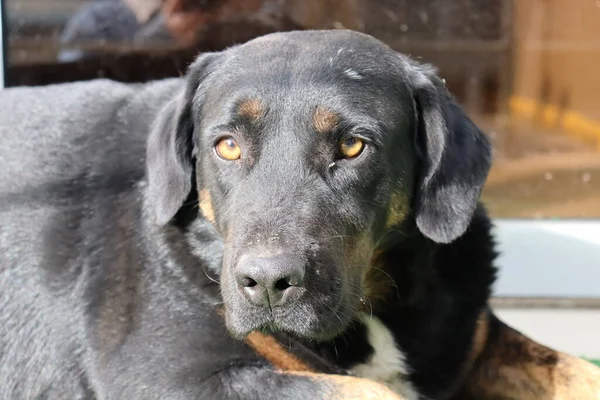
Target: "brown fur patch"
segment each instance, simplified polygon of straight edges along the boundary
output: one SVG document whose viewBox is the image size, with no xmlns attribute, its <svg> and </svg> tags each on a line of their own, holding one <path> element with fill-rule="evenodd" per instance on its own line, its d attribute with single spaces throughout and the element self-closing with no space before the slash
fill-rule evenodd
<svg viewBox="0 0 600 400">
<path fill-rule="evenodd" d="M 238 114 L 242 116 L 247 118 L 252 121 L 257 121 L 264 116 L 266 111 L 262 104 L 260 100 L 256 99 L 250 99 L 244 101 L 239 104 L 237 110 Z"/>
<path fill-rule="evenodd" d="M 473 340 L 471 352 L 469 359 L 471 364 L 477 359 L 484 349 L 489 335 L 489 312 L 487 308 L 485 310 L 481 311 L 477 321 L 475 334 Z"/>
<path fill-rule="evenodd" d="M 374 381 L 366 379 L 349 376 L 313 373 L 291 372 L 290 375 L 308 378 L 318 384 L 322 384 L 324 389 L 328 392 L 320 394 L 319 398 L 325 398 L 333 400 L 406 400 L 405 398 L 397 394 L 384 385 Z"/>
<path fill-rule="evenodd" d="M 387 220 L 386 225 L 388 229 L 398 225 L 404 221 L 408 216 L 410 212 L 409 198 L 406 194 L 402 193 L 394 193 L 391 198 L 390 205 L 390 209 Z"/>
<path fill-rule="evenodd" d="M 207 220 L 213 224 L 215 223 L 214 210 L 211 196 L 207 189 L 203 189 L 200 191 L 199 206 L 201 211 L 203 215 Z"/>
<path fill-rule="evenodd" d="M 337 126 L 340 121 L 340 115 L 330 110 L 328 110 L 322 107 L 317 107 L 313 115 L 313 126 L 316 131 L 320 133 L 326 133 L 332 131 Z"/>
<path fill-rule="evenodd" d="M 390 274 L 386 271 L 385 256 L 383 252 L 379 250 L 374 250 L 369 266 L 365 272 L 363 279 L 362 286 L 368 300 L 367 304 L 362 304 L 364 312 L 371 312 L 370 308 L 376 308 L 381 305 L 385 305 L 385 302 L 392 296 L 397 296 L 397 285 L 392 278 Z"/>
<path fill-rule="evenodd" d="M 397 290 L 397 285 L 386 270 L 387 267 L 384 254 L 380 250 L 375 250 L 368 269 L 365 273 L 363 280 L 363 286 L 368 298 L 370 302 L 369 306 L 375 306 L 386 301 L 390 295 L 394 295 Z M 391 229 L 398 226 L 409 216 L 410 212 L 409 197 L 403 193 L 394 193 L 391 198 L 389 211 L 386 223 L 386 228 Z"/>
<path fill-rule="evenodd" d="M 356 293 L 360 302 L 358 306 L 360 311 L 369 313 L 373 311 L 371 298 L 374 297 L 376 290 L 370 291 L 373 287 L 372 283 L 376 281 L 370 272 L 372 268 L 370 263 L 372 262 L 374 250 L 374 242 L 371 233 L 367 233 L 355 238 L 344 238 L 341 242 L 344 248 L 344 256 L 347 278 L 356 279 L 351 281 L 351 286 L 355 286 L 361 290 Z"/>
<path fill-rule="evenodd" d="M 372 307 L 377 305 L 383 303 L 393 288 L 393 284 L 392 279 L 387 275 L 383 269 L 374 262 L 366 271 L 363 281 L 363 285 L 368 303 L 362 305 L 365 307 Z M 362 311 L 370 311 L 365 309 Z"/>
<path fill-rule="evenodd" d="M 303 371 L 307 372 L 311 371 L 311 368 L 294 355 L 284 348 L 274 337 L 255 331 L 249 334 L 246 338 L 246 343 L 279 370 L 288 371 Z"/>
<path fill-rule="evenodd" d="M 486 345 L 465 381 L 464 392 L 474 398 L 489 399 L 552 400 L 600 399 L 600 369 L 584 360 L 550 349 L 532 340 L 497 320 L 494 325 L 489 327 L 490 334 Z"/>
</svg>

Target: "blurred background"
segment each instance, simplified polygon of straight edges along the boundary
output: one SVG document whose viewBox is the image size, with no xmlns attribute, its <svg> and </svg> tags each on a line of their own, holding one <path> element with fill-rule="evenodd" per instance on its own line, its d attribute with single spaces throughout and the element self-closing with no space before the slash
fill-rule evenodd
<svg viewBox="0 0 600 400">
<path fill-rule="evenodd" d="M 472 117 L 491 137 L 495 146 L 495 162 L 484 192 L 484 201 L 498 222 L 502 272 L 496 290 L 498 312 L 523 330 L 546 343 L 571 352 L 600 358 L 600 228 L 600 70 L 600 0 L 107 0 L 3 0 L 5 86 L 38 85 L 104 77 L 133 83 L 183 74 L 190 61 L 201 52 L 219 50 L 269 32 L 302 29 L 355 29 L 371 34 L 398 50 L 437 67 L 447 86 Z"/>
<path fill-rule="evenodd" d="M 483 197 L 493 215 L 502 218 L 561 218 L 600 217 L 600 73 L 596 70 L 600 57 L 600 1 L 580 0 L 262 0 L 5 0 L 5 31 L 8 35 L 6 86 L 43 84 L 103 77 L 132 82 L 180 75 L 199 52 L 218 50 L 268 32 L 297 29 L 346 28 L 361 30 L 418 59 L 436 65 L 450 90 L 495 142 L 496 160 Z"/>
</svg>

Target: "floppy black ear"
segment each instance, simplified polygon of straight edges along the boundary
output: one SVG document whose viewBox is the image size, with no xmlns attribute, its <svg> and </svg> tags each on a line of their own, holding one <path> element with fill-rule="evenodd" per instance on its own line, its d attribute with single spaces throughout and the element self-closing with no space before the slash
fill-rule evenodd
<svg viewBox="0 0 600 400">
<path fill-rule="evenodd" d="M 163 108 L 156 119 L 148 140 L 146 165 L 148 182 L 148 196 L 157 224 L 163 225 L 171 221 L 188 197 L 193 187 L 195 166 L 194 134 L 195 124 L 192 110 L 194 101 L 201 101 L 202 82 L 208 74 L 211 62 L 215 56 L 214 52 L 200 56 L 189 68 L 185 86 L 170 103 Z"/>
<path fill-rule="evenodd" d="M 418 122 L 417 141 L 421 150 L 424 169 L 419 184 L 414 205 L 417 225 L 423 234 L 436 242 L 449 243 L 463 234 L 468 227 L 477 205 L 484 184 L 491 165 L 492 149 L 489 140 L 465 114 L 461 107 L 457 105 L 442 81 L 431 67 L 413 65 L 411 69 Z"/>
</svg>

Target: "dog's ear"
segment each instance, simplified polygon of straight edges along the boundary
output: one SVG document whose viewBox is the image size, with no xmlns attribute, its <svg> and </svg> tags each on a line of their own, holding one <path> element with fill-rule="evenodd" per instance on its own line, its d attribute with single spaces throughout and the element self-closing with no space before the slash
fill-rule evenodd
<svg viewBox="0 0 600 400">
<path fill-rule="evenodd" d="M 184 87 L 171 102 L 162 109 L 156 119 L 148 140 L 146 164 L 149 201 L 157 223 L 162 226 L 172 220 L 187 199 L 194 185 L 195 157 L 195 124 L 193 112 L 193 103 L 202 101 L 203 83 L 209 73 L 217 53 L 208 53 L 201 56 L 189 67 Z"/>
<path fill-rule="evenodd" d="M 461 107 L 456 103 L 433 68 L 428 66 L 412 64 L 410 68 L 417 118 L 416 144 L 423 167 L 416 193 L 414 208 L 417 225 L 421 232 L 435 242 L 448 243 L 460 236 L 467 230 L 475 210 L 492 162 L 492 149 L 489 140 L 465 114 Z"/>
</svg>

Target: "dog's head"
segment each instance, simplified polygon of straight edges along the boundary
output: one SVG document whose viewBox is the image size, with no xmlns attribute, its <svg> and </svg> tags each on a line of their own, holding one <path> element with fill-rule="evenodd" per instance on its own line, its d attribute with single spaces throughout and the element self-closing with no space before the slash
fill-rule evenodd
<svg viewBox="0 0 600 400">
<path fill-rule="evenodd" d="M 404 224 L 412 224 L 433 242 L 448 243 L 463 234 L 468 227 L 490 166 L 491 148 L 485 137 L 454 102 L 434 70 L 414 62 L 367 35 L 349 31 L 314 31 L 271 34 L 222 52 L 202 55 L 189 69 L 186 90 L 161 112 L 148 144 L 149 197 L 159 224 L 169 223 L 189 200 L 197 199 L 203 216 L 220 232 L 225 248 L 220 279 L 228 326 L 233 334 L 241 336 L 255 329 L 284 330 L 305 338 L 325 339 L 340 333 L 354 316 L 364 291 L 373 253 L 390 233 L 401 231 Z"/>
</svg>

